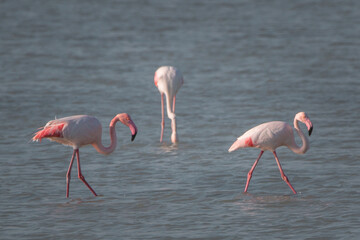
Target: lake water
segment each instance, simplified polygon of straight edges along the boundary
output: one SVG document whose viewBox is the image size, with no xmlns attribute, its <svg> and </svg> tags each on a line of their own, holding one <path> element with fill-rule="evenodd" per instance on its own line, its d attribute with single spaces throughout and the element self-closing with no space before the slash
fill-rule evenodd
<svg viewBox="0 0 360 240">
<path fill-rule="evenodd" d="M 66 1 L 0 1 L 0 163 L 0 239 L 265 239 L 354 239 L 360 235 L 359 122 L 360 96 L 360 32 L 360 1 L 254 1 L 248 0 L 204 1 L 200 0 L 188 1 Z M 73 149 L 45 140 L 40 143 L 29 142 L 33 133 L 51 119 L 80 114 L 97 116 L 103 126 L 104 146 L 110 143 L 107 127 L 111 119 L 119 112 L 128 112 L 140 130 L 134 142 L 130 141 L 130 131 L 121 125 L 117 126 L 119 146 L 111 155 L 102 156 L 91 147 L 80 148 L 83 175 L 99 195 L 95 198 L 78 178 L 74 166 L 69 199 L 65 198 L 65 176 Z M 276 150 L 285 172 L 298 194 L 294 194 L 281 178 L 272 154 L 266 151 L 255 170 L 247 195 L 243 193 L 247 174 L 259 153 L 259 149 L 244 149 L 231 153 L 226 152 L 236 138 L 255 125 L 272 120 L 281 120 L 292 124 L 295 113 L 306 111 L 314 125 L 309 151 L 304 155 L 297 155 L 284 147 Z M 183 71 L 185 83 L 177 95 L 176 110 L 180 144 L 175 146 L 170 143 L 170 120 L 166 120 L 164 143 L 159 143 L 161 114 L 160 109 L 160 95 L 153 82 L 154 71 L 161 65 L 175 65 Z"/>
</svg>

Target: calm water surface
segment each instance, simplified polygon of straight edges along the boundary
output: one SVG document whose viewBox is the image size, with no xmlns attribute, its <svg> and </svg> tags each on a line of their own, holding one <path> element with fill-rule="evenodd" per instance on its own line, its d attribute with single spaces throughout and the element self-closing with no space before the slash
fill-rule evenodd
<svg viewBox="0 0 360 240">
<path fill-rule="evenodd" d="M 359 145 L 360 73 L 360 1 L 355 1 L 221 1 L 4 1 L 0 1 L 0 162 L 0 239 L 265 239 L 353 239 L 359 236 L 360 214 Z M 69 200 L 65 198 L 65 177 L 72 149 L 44 140 L 41 144 L 28 141 L 36 129 L 55 117 L 83 114 L 96 115 L 104 126 L 104 144 L 109 144 L 108 123 L 119 112 L 129 112 L 139 129 L 138 137 L 131 143 L 129 130 L 122 126 L 117 127 L 119 144 L 114 153 L 103 157 L 91 147 L 81 148 L 82 170 L 87 180 L 100 196 L 95 197 L 76 177 L 74 168 Z M 243 149 L 230 154 L 226 151 L 235 139 L 249 128 L 266 121 L 281 120 L 292 123 L 294 115 L 300 111 L 306 111 L 313 122 L 314 130 L 310 139 L 311 149 L 304 155 L 296 155 L 286 148 L 278 148 L 278 154 L 285 172 L 298 192 L 295 196 L 281 178 L 271 152 L 265 153 L 253 175 L 248 194 L 243 194 L 247 173 L 258 155 L 259 149 Z M 160 65 L 176 65 L 184 72 L 185 83 L 177 96 L 177 118 L 180 143 L 175 146 L 170 143 L 170 121 L 166 120 L 165 143 L 160 144 L 160 96 L 153 83 L 153 73 Z"/>
</svg>

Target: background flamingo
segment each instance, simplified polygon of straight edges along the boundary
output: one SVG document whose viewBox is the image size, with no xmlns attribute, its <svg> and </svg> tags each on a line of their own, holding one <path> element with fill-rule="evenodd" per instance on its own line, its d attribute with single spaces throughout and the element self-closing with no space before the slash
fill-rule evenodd
<svg viewBox="0 0 360 240">
<path fill-rule="evenodd" d="M 240 148 L 252 147 L 256 147 L 262 149 L 258 157 L 252 167 L 248 173 L 247 177 L 247 181 L 244 192 L 248 192 L 247 191 L 252 174 L 260 158 L 265 150 L 268 150 L 273 152 L 276 161 L 281 174 L 282 179 L 288 184 L 292 191 L 296 194 L 295 190 L 290 183 L 283 171 L 275 150 L 278 146 L 286 146 L 290 149 L 295 153 L 300 154 L 304 154 L 309 148 L 309 143 L 307 138 L 300 129 L 298 125 L 298 121 L 306 124 L 308 131 L 310 137 L 313 127 L 312 123 L 306 113 L 300 112 L 295 115 L 294 122 L 294 127 L 300 137 L 302 141 L 302 146 L 300 147 L 296 144 L 294 136 L 292 127 L 288 124 L 284 122 L 279 121 L 275 121 L 261 124 L 251 129 L 246 132 L 236 140 L 228 150 L 230 152 L 234 151 Z"/>
<path fill-rule="evenodd" d="M 130 128 L 132 135 L 131 141 L 134 140 L 137 133 L 137 129 L 130 116 L 126 113 L 122 113 L 115 116 L 110 123 L 110 133 L 111 143 L 109 147 L 104 147 L 101 142 L 102 130 L 101 124 L 95 117 L 84 115 L 80 115 L 67 117 L 50 121 L 39 131 L 35 133 L 35 136 L 31 139 L 34 141 L 41 141 L 42 138 L 48 138 L 53 141 L 74 147 L 73 148 L 73 153 L 67 173 L 66 178 L 67 184 L 66 197 L 69 197 L 69 188 L 71 171 L 75 155 L 77 156 L 78 177 L 90 190 L 96 197 L 97 195 L 95 192 L 87 182 L 81 172 L 80 164 L 79 149 L 82 146 L 90 144 L 100 153 L 106 155 L 111 153 L 115 150 L 117 141 L 115 129 L 115 125 L 119 121 Z"/>
<path fill-rule="evenodd" d="M 155 85 L 158 89 L 161 94 L 161 110 L 162 114 L 160 142 L 162 142 L 165 124 L 164 119 L 164 94 L 166 98 L 167 114 L 169 119 L 171 119 L 171 124 L 172 132 L 171 139 L 172 143 L 178 142 L 177 129 L 176 130 L 175 107 L 176 95 L 178 91 L 183 84 L 183 76 L 181 72 L 177 68 L 170 66 L 162 66 L 156 70 L 154 77 L 154 81 Z"/>
</svg>

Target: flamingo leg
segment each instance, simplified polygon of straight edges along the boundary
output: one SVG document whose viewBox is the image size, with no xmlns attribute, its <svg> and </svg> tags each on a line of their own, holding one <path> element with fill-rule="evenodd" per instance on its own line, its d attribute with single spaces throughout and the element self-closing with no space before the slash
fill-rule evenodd
<svg viewBox="0 0 360 240">
<path fill-rule="evenodd" d="M 286 182 L 293 192 L 295 194 L 297 193 L 293 187 L 292 186 L 286 175 L 284 173 L 282 169 L 281 165 L 277 156 L 276 151 L 273 152 L 273 153 L 277 163 L 279 169 L 281 174 L 281 178 Z"/>
<path fill-rule="evenodd" d="M 66 190 L 66 198 L 70 197 L 69 196 L 69 188 L 71 176 L 71 171 L 73 164 L 76 152 L 76 150 L 74 150 L 73 153 L 70 163 L 66 176 L 67 189 Z"/>
<path fill-rule="evenodd" d="M 80 161 L 79 153 L 79 149 L 74 150 L 76 151 L 77 160 L 78 172 L 78 177 L 90 190 L 96 197 L 98 195 L 95 192 L 87 182 L 81 172 Z"/>
<path fill-rule="evenodd" d="M 261 151 L 258 157 L 250 170 L 247 175 L 247 181 L 244 192 L 248 192 L 247 191 L 249 184 L 250 181 L 252 177 L 252 174 L 255 169 L 256 165 L 257 165 L 259 160 L 264 152 L 265 151 Z"/>
<path fill-rule="evenodd" d="M 163 139 L 164 129 L 165 124 L 164 117 L 164 95 L 165 94 L 161 93 L 161 111 L 162 117 L 161 126 L 161 130 L 160 141 L 161 143 Z"/>
</svg>

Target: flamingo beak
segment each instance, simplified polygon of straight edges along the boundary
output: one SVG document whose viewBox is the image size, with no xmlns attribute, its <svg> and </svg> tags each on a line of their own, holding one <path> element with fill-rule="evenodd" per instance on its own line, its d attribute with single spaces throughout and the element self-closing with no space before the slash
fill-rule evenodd
<svg viewBox="0 0 360 240">
<path fill-rule="evenodd" d="M 312 122 L 308 119 L 306 119 L 305 123 L 308 129 L 308 132 L 309 136 L 310 136 L 313 130 L 313 126 Z"/>
<path fill-rule="evenodd" d="M 136 133 L 132 135 L 131 140 L 132 141 L 134 141 L 135 138 L 137 133 Z"/>
<path fill-rule="evenodd" d="M 135 124 L 131 121 L 129 124 L 129 127 L 132 134 L 131 139 L 132 142 L 135 138 L 137 134 L 137 128 Z"/>
</svg>

